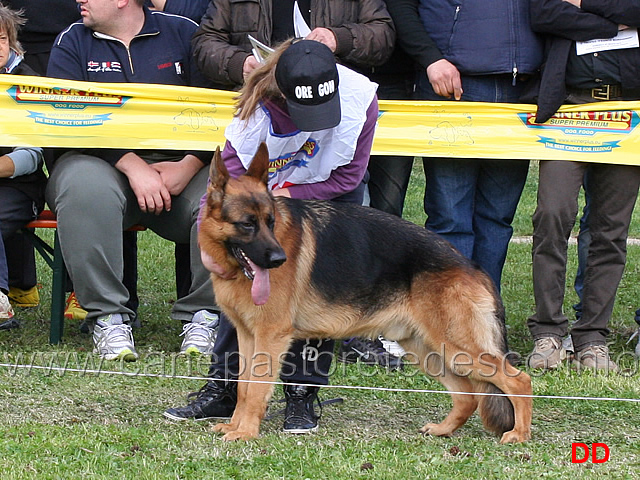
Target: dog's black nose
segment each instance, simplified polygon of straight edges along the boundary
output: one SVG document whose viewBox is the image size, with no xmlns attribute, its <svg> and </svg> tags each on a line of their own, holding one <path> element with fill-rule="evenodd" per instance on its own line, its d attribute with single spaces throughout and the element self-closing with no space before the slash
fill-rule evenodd
<svg viewBox="0 0 640 480">
<path fill-rule="evenodd" d="M 286 253 L 281 249 L 276 250 L 268 252 L 268 257 L 267 261 L 269 266 L 267 268 L 274 268 L 278 267 L 283 264 L 286 260 Z"/>
</svg>

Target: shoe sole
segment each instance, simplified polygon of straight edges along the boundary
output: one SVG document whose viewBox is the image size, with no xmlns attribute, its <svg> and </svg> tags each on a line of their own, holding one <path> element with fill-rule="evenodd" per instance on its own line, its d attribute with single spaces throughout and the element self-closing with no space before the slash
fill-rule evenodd
<svg viewBox="0 0 640 480">
<path fill-rule="evenodd" d="M 180 351 L 180 354 L 188 355 L 193 356 L 207 355 L 211 355 L 211 353 L 208 353 L 200 351 L 197 347 L 191 346 L 186 349 Z"/>
<path fill-rule="evenodd" d="M 123 360 L 127 362 L 135 362 L 138 358 L 138 354 L 133 352 L 129 349 L 125 349 L 117 354 L 101 354 L 100 356 L 106 360 L 110 361 L 119 360 Z M 98 352 L 94 350 L 94 353 L 98 353 Z"/>
<path fill-rule="evenodd" d="M 199 418 L 179 417 L 171 414 L 165 411 L 162 415 L 166 418 L 175 421 L 179 422 L 188 421 L 194 421 L 201 422 L 199 421 L 218 420 L 230 420 L 232 416 L 224 417 L 219 416 L 217 417 L 207 417 Z"/>
<path fill-rule="evenodd" d="M 318 428 L 317 424 L 316 426 L 310 429 L 284 429 L 283 427 L 283 432 L 289 434 L 300 435 L 313 433 L 317 432 Z"/>
</svg>

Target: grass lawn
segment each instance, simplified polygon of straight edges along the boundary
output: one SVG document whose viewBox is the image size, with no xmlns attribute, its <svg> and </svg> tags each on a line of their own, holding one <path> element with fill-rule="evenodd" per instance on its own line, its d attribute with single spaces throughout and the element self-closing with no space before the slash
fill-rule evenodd
<svg viewBox="0 0 640 480">
<path fill-rule="evenodd" d="M 176 355 L 180 342 L 181 326 L 168 318 L 175 295 L 172 245 L 149 232 L 139 234 L 139 288 L 143 329 L 133 331 L 142 360 L 132 365 L 101 363 L 91 352 L 91 336 L 80 333 L 77 323 L 67 322 L 63 345 L 48 345 L 50 271 L 39 262 L 41 306 L 17 312 L 24 328 L 0 332 L 0 432 L 0 453 L 3 479 L 229 479 L 470 479 L 593 478 L 640 479 L 640 404 L 608 400 L 541 398 L 534 399 L 533 440 L 522 445 L 499 445 L 498 439 L 486 433 L 476 415 L 451 438 L 425 437 L 416 432 L 426 422 L 443 419 L 450 407 L 450 396 L 440 393 L 441 385 L 411 370 L 390 373 L 378 368 L 337 364 L 331 381 L 334 386 L 382 387 L 387 390 L 332 388 L 321 391 L 321 399 L 340 397 L 345 402 L 324 407 L 319 433 L 300 437 L 281 434 L 281 390 L 278 386 L 269 411 L 274 417 L 264 422 L 261 438 L 253 442 L 228 444 L 221 441 L 206 422 L 171 423 L 160 415 L 165 408 L 184 404 L 186 393 L 199 389 L 203 380 L 184 378 L 206 375 L 207 359 L 188 359 Z M 640 303 L 638 282 L 640 247 L 630 245 L 627 267 L 611 323 L 612 350 L 624 368 L 624 375 L 598 375 L 576 372 L 567 368 L 550 373 L 532 372 L 534 395 L 548 396 L 640 399 L 639 364 L 630 353 L 635 345 L 624 344 L 637 326 L 632 318 Z M 525 322 L 533 310 L 530 244 L 512 243 L 502 281 L 511 349 L 526 356 L 533 346 Z M 537 178 L 535 162 L 514 223 L 516 236 L 530 236 Z M 610 457 L 607 463 L 571 464 L 572 442 L 608 444 Z M 421 166 L 416 163 L 404 216 L 421 225 L 424 221 L 421 199 L 424 182 Z M 565 308 L 568 313 L 577 298 L 568 284 Z M 640 238 L 640 221 L 634 217 L 630 236 Z M 18 368 L 14 365 L 58 366 L 63 370 Z M 575 271 L 575 246 L 570 249 L 570 272 Z"/>
</svg>

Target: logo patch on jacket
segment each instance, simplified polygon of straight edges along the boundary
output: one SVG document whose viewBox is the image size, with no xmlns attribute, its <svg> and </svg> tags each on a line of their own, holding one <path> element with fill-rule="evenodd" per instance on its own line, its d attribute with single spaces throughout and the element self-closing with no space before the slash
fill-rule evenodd
<svg viewBox="0 0 640 480">
<path fill-rule="evenodd" d="M 87 64 L 87 72 L 122 72 L 121 62 L 111 61 L 112 62 L 106 61 L 100 62 L 96 61 L 89 60 Z"/>
</svg>

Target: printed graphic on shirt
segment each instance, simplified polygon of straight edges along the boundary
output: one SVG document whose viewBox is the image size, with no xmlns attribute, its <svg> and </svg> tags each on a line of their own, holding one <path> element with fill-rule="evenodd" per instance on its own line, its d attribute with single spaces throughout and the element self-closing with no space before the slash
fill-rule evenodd
<svg viewBox="0 0 640 480">
<path fill-rule="evenodd" d="M 316 156 L 320 148 L 316 140 L 309 138 L 298 151 L 283 154 L 276 158 L 270 160 L 270 165 L 268 170 L 269 180 L 273 179 L 278 175 L 292 168 L 298 168 L 307 167 L 310 159 Z M 272 189 L 277 187 L 278 183 L 272 184 Z"/>
<path fill-rule="evenodd" d="M 101 61 L 103 62 L 89 60 L 87 63 L 87 72 L 122 72 L 122 67 L 120 62 L 114 61 Z"/>
</svg>

